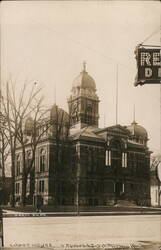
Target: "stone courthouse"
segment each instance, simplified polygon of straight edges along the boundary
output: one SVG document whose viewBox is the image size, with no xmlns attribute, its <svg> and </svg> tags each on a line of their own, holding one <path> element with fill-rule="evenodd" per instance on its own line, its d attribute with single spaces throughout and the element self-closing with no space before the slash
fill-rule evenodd
<svg viewBox="0 0 161 250">
<path fill-rule="evenodd" d="M 99 98 L 96 92 L 96 85 L 94 80 L 87 72 L 84 64 L 82 72 L 74 79 L 71 91 L 71 94 L 68 100 L 69 113 L 65 112 L 55 104 L 47 112 L 51 125 L 47 132 L 43 136 L 37 148 L 35 163 L 33 169 L 28 178 L 27 189 L 27 199 L 29 204 L 35 204 L 37 197 L 41 197 L 43 205 L 74 205 L 76 201 L 83 206 L 104 206 L 113 205 L 122 201 L 128 204 L 146 205 L 150 205 L 150 152 L 147 146 L 148 135 L 145 129 L 134 121 L 130 125 L 126 126 L 116 125 L 108 127 L 102 129 L 98 127 L 99 115 Z M 16 154 L 16 167 L 15 190 L 16 199 L 17 203 L 21 202 L 22 183 L 21 178 L 21 150 L 19 147 Z M 26 145 L 26 154 L 30 155 L 30 145 Z M 32 123 L 32 119 L 26 120 L 26 126 L 30 127 L 30 123 Z"/>
</svg>

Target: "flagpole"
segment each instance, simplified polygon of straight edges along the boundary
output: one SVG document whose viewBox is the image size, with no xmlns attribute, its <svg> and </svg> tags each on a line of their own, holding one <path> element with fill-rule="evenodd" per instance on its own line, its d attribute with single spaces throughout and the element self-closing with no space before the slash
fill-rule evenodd
<svg viewBox="0 0 161 250">
<path fill-rule="evenodd" d="M 116 69 L 116 126 L 118 123 L 118 64 L 117 62 Z"/>
<path fill-rule="evenodd" d="M 56 82 L 54 85 L 54 103 L 55 105 L 57 101 L 56 98 Z"/>
</svg>

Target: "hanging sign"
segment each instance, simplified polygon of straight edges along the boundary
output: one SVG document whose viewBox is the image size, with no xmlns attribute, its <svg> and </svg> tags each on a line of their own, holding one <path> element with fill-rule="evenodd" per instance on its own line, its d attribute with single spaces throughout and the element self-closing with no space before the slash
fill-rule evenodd
<svg viewBox="0 0 161 250">
<path fill-rule="evenodd" d="M 137 70 L 138 70 L 134 85 L 136 86 L 138 85 L 149 84 L 160 84 L 161 82 L 161 47 L 155 48 L 151 48 L 147 47 L 137 46 L 136 50 L 135 50 L 137 65 Z"/>
</svg>

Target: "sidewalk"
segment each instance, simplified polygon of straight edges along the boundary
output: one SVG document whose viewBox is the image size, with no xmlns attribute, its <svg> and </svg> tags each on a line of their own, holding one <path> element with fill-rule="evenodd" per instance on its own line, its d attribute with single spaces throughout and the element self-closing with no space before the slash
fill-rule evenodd
<svg viewBox="0 0 161 250">
<path fill-rule="evenodd" d="M 125 215 L 155 215 L 161 214 L 161 209 L 153 209 L 147 210 L 149 209 L 144 208 L 144 210 L 136 211 L 117 211 L 91 212 L 79 212 L 79 215 L 75 212 L 22 212 L 7 210 L 3 210 L 3 216 L 4 218 L 11 217 L 57 217 L 76 216 L 111 216 L 116 215 L 114 216 Z"/>
</svg>

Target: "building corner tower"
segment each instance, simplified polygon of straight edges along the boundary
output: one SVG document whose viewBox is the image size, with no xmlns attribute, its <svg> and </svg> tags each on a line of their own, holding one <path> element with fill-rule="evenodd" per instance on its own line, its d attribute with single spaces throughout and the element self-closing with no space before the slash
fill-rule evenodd
<svg viewBox="0 0 161 250">
<path fill-rule="evenodd" d="M 71 118 L 71 130 L 78 130 L 88 126 L 98 127 L 99 111 L 98 112 L 99 99 L 96 93 L 96 86 L 95 82 L 91 76 L 87 73 L 86 69 L 86 65 L 87 64 L 83 63 L 83 69 L 81 73 L 74 79 L 72 86 L 71 94 L 69 99 L 68 100 L 69 113 Z"/>
</svg>

